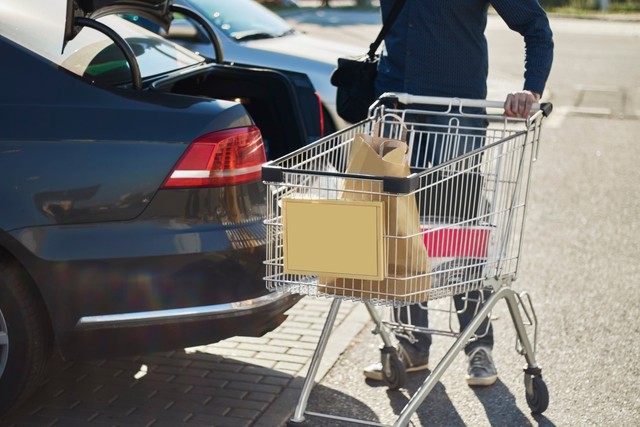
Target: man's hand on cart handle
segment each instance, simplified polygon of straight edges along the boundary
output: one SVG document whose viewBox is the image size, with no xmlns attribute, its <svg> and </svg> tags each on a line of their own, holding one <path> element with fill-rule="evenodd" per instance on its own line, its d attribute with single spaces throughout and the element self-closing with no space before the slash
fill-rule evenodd
<svg viewBox="0 0 640 427">
<path fill-rule="evenodd" d="M 509 93 L 504 104 L 505 116 L 509 117 L 526 118 L 528 117 L 533 105 L 539 102 L 541 95 L 527 90 L 523 90 L 521 91 Z"/>
</svg>

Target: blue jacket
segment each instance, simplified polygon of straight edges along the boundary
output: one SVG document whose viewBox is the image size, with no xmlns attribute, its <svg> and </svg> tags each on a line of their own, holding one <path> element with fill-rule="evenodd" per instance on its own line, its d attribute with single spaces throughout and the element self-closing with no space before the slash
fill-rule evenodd
<svg viewBox="0 0 640 427">
<path fill-rule="evenodd" d="M 392 25 L 385 39 L 385 44 L 379 64 L 376 90 L 378 94 L 388 91 L 403 92 L 419 95 L 484 99 L 487 93 L 488 57 L 487 42 L 484 33 L 486 27 L 488 6 L 492 6 L 512 30 L 516 31 L 524 37 L 525 47 L 525 65 L 523 89 L 542 94 L 551 68 L 553 56 L 553 39 L 547 15 L 536 0 L 406 0 L 398 18 Z M 387 16 L 394 0 L 380 0 L 383 19 Z"/>
</svg>

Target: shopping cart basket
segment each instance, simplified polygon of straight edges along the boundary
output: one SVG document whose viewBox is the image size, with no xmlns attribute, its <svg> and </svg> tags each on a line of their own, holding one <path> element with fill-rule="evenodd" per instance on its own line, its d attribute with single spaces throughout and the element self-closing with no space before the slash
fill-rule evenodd
<svg viewBox="0 0 640 427">
<path fill-rule="evenodd" d="M 484 333 L 481 326 L 499 300 L 506 300 L 517 334 L 517 349 L 526 358 L 525 387 L 527 401 L 533 413 L 541 413 L 548 407 L 548 392 L 535 359 L 536 322 L 529 294 L 512 291 L 511 284 L 517 276 L 525 219 L 531 167 L 537 153 L 542 121 L 551 111 L 551 104 L 536 105 L 528 119 L 504 118 L 503 102 L 416 96 L 386 92 L 371 108 L 367 119 L 263 166 L 263 178 L 268 190 L 266 275 L 265 282 L 270 291 L 334 298 L 291 423 L 302 423 L 317 370 L 342 300 L 364 302 L 384 343 L 381 355 L 384 379 L 391 389 L 404 385 L 406 374 L 393 345 L 392 335 L 422 331 L 394 314 L 408 306 L 469 293 L 488 295 L 465 330 L 424 330 L 456 337 L 455 342 L 402 411 L 395 425 L 407 425 L 412 415 L 466 344 Z M 351 172 L 348 167 L 354 139 L 369 135 L 407 142 L 411 168 L 407 176 L 381 176 Z M 380 310 L 385 307 L 391 312 L 390 320 L 384 320 Z M 419 224 L 418 228 L 404 227 L 401 234 L 399 224 Z M 530 326 L 534 332 L 533 342 L 529 338 Z"/>
</svg>

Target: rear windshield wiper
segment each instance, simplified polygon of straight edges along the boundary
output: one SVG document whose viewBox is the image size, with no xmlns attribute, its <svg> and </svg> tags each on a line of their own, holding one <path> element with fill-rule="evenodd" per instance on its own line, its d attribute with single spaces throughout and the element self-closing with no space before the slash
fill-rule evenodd
<svg viewBox="0 0 640 427">
<path fill-rule="evenodd" d="M 257 30 L 251 30 L 245 31 L 237 32 L 233 34 L 233 38 L 237 41 L 255 40 L 260 39 L 265 39 L 274 38 L 275 36 L 271 33 L 266 32 Z"/>
</svg>

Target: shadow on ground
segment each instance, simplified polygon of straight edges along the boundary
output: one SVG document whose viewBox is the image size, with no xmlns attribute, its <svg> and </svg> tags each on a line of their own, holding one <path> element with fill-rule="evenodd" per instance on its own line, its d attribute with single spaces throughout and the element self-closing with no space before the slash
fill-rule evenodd
<svg viewBox="0 0 640 427">
<path fill-rule="evenodd" d="M 65 362 L 59 359 L 53 360 L 46 382 L 33 397 L 0 424 L 7 427 L 30 426 L 149 426 L 230 426 L 235 427 L 252 425 L 284 390 L 291 386 L 295 378 L 283 372 L 208 353 L 181 350 L 171 352 L 100 360 Z"/>
<path fill-rule="evenodd" d="M 428 372 L 416 374 L 410 376 L 405 388 L 396 391 L 388 390 L 383 383 L 366 381 L 367 388 L 383 390 L 387 399 L 370 402 L 365 395 L 361 400 L 330 388 L 319 386 L 315 388 L 310 398 L 309 411 L 341 417 L 348 417 L 372 423 L 393 424 L 411 398 L 425 382 Z M 483 406 L 490 424 L 494 426 L 532 426 L 530 420 L 517 406 L 515 397 L 502 382 L 498 381 L 493 387 L 474 389 L 476 396 Z M 467 425 L 453 404 L 444 385 L 439 381 L 416 412 L 411 418 L 414 425 L 439 427 L 443 426 L 454 427 Z M 303 425 L 313 427 L 339 427 L 353 426 L 352 422 L 316 417 L 308 417 L 309 421 Z M 553 426 L 555 425 L 543 416 L 538 416 L 536 420 L 539 426 Z"/>
</svg>

